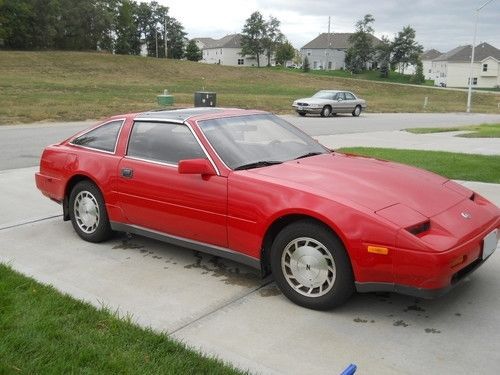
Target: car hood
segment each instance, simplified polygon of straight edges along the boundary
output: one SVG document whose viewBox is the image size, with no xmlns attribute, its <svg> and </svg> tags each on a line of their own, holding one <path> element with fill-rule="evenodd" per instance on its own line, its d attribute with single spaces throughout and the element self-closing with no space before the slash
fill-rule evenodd
<svg viewBox="0 0 500 375">
<path fill-rule="evenodd" d="M 332 153 L 286 162 L 282 164 L 258 169 L 248 170 L 257 178 L 269 178 L 282 184 L 298 189 L 325 196 L 335 201 L 350 201 L 369 209 L 375 212 L 393 205 L 402 204 L 414 210 L 427 217 L 431 217 L 451 207 L 464 199 L 464 195 L 452 190 L 443 184 L 449 180 L 435 174 L 415 168 L 395 163 L 364 157 Z"/>
<path fill-rule="evenodd" d="M 320 105 L 329 103 L 332 100 L 317 98 L 303 98 L 295 100 L 295 104 L 300 102 L 301 103 L 306 103 L 310 105 Z"/>
</svg>

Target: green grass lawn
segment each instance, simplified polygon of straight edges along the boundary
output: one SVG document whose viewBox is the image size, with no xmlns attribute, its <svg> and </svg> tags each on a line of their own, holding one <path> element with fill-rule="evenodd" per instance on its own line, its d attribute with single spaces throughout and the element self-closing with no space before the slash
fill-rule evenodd
<svg viewBox="0 0 500 375">
<path fill-rule="evenodd" d="M 394 161 L 428 170 L 452 179 L 487 182 L 494 183 L 500 183 L 500 156 L 496 155 L 492 156 L 484 155 L 466 154 L 434 151 L 406 150 L 378 148 L 374 148 L 354 147 L 355 148 L 342 148 L 337 150 L 338 152 L 357 154 L 381 159 Z"/>
<path fill-rule="evenodd" d="M 140 328 L 127 320 L 120 319 L 105 309 L 98 310 L 90 305 L 61 294 L 51 287 L 45 286 L 29 278 L 23 276 L 4 265 L 0 264 L 0 374 L 195 374 L 237 374 L 242 373 L 217 360 L 201 356 L 162 334 Z"/>
<path fill-rule="evenodd" d="M 218 106 L 264 109 L 279 113 L 292 113 L 291 102 L 296 99 L 309 96 L 321 89 L 341 89 L 350 90 L 367 100 L 369 112 L 423 112 L 424 97 L 430 98 L 426 112 L 447 112 L 464 111 L 467 93 L 455 91 L 438 90 L 424 86 L 418 87 L 391 84 L 375 81 L 368 82 L 350 78 L 263 68 L 230 67 L 184 61 L 135 56 L 124 56 L 99 53 L 67 52 L 26 52 L 0 51 L 0 124 L 21 123 L 45 120 L 51 121 L 97 119 L 114 114 L 147 110 L 157 108 L 156 96 L 167 89 L 174 95 L 177 106 L 193 106 L 193 92 L 203 89 L 216 92 Z M 500 100 L 500 94 L 475 94 L 473 98 L 474 110 L 480 112 L 500 113 L 496 103 Z"/>
<path fill-rule="evenodd" d="M 466 126 L 446 128 L 413 128 L 405 129 L 405 131 L 416 134 L 423 134 L 444 132 L 461 131 L 471 131 L 471 133 L 461 134 L 456 136 L 470 138 L 500 138 L 500 124 L 482 124 L 480 125 Z"/>
</svg>

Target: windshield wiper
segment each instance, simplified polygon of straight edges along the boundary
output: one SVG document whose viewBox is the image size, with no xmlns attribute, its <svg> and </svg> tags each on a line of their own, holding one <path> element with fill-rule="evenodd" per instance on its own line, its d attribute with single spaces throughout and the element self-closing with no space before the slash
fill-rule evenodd
<svg viewBox="0 0 500 375">
<path fill-rule="evenodd" d="M 295 158 L 295 160 L 308 157 L 323 154 L 322 152 L 311 152 L 306 154 L 305 154 Z"/>
<path fill-rule="evenodd" d="M 244 170 L 249 169 L 256 168 L 273 165 L 283 163 L 280 161 L 258 161 L 256 162 L 250 163 L 239 166 L 234 169 L 235 170 Z"/>
</svg>

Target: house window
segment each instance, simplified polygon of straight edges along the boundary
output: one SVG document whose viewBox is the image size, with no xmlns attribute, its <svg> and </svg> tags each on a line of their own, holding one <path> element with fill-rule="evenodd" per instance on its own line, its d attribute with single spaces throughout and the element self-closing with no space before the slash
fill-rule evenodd
<svg viewBox="0 0 500 375">
<path fill-rule="evenodd" d="M 238 65 L 244 65 L 244 59 L 238 59 Z"/>
<path fill-rule="evenodd" d="M 488 64 L 483 64 L 482 69 L 483 72 L 487 72 L 488 70 Z"/>
<path fill-rule="evenodd" d="M 332 68 L 332 63 L 330 60 L 328 63 L 328 69 L 331 70 Z"/>
<path fill-rule="evenodd" d="M 475 77 L 472 79 L 472 85 L 477 85 L 478 79 L 479 78 Z M 468 80 L 468 84 L 470 84 L 470 77 Z"/>
<path fill-rule="evenodd" d="M 307 55 L 310 56 L 311 54 L 311 52 L 307 52 Z"/>
<path fill-rule="evenodd" d="M 317 61 L 314 61 L 313 64 L 313 69 L 317 69 L 318 64 Z"/>
<path fill-rule="evenodd" d="M 430 70 L 429 68 L 428 73 L 431 73 L 431 69 Z"/>
</svg>

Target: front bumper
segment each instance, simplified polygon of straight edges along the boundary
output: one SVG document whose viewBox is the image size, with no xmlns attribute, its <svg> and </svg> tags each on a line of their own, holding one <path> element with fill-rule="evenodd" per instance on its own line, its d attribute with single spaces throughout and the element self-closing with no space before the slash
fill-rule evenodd
<svg viewBox="0 0 500 375">
<path fill-rule="evenodd" d="M 323 107 L 319 107 L 301 106 L 292 106 L 295 110 L 298 113 L 302 113 L 317 114 L 321 113 Z"/>
<path fill-rule="evenodd" d="M 483 238 L 497 228 L 497 250 L 500 237 L 500 219 L 495 223 L 470 240 L 445 252 L 433 253 L 402 249 L 394 249 L 394 282 L 390 283 L 382 282 L 356 282 L 356 291 L 361 292 L 393 292 L 427 299 L 436 298 L 446 293 L 458 285 L 469 275 L 487 261 L 489 257 L 483 259 Z M 455 264 L 458 259 L 464 259 L 461 263 Z"/>
</svg>

